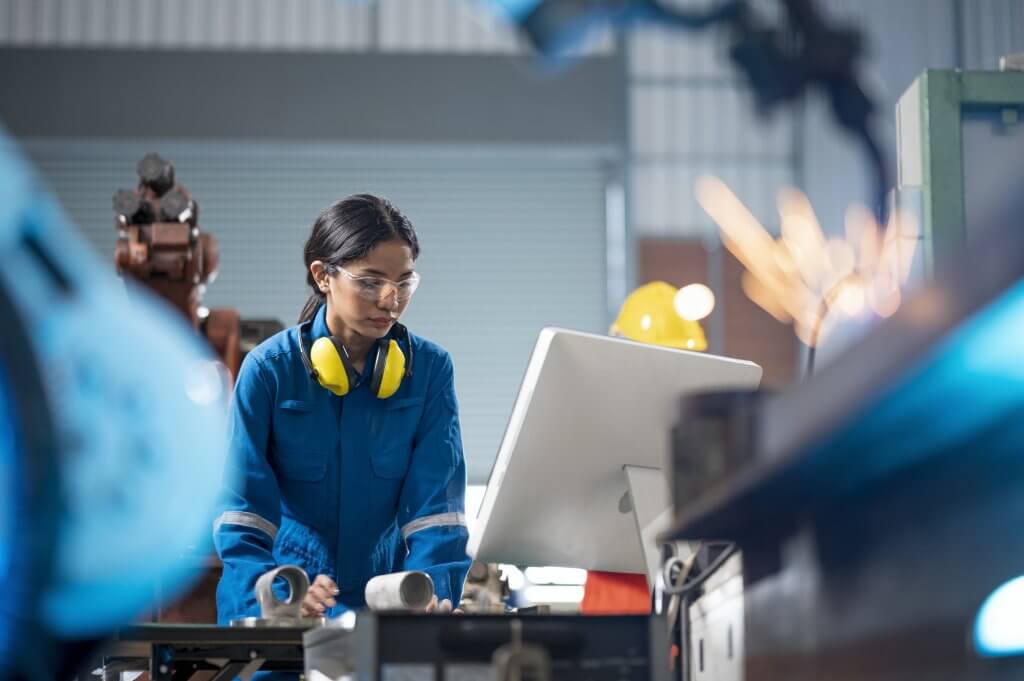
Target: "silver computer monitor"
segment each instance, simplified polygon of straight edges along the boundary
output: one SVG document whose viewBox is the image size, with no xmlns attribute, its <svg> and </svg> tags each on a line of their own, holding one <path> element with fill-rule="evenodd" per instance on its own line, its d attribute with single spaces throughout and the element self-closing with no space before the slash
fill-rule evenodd
<svg viewBox="0 0 1024 681">
<path fill-rule="evenodd" d="M 622 339 L 546 327 L 538 337 L 482 500 L 477 527 L 470 540 L 469 554 L 480 560 L 521 565 L 551 565 L 633 573 L 648 573 L 650 548 L 642 547 L 635 508 L 644 504 L 667 507 L 669 496 L 663 470 L 670 454 L 672 426 L 677 418 L 680 395 L 710 389 L 756 389 L 763 371 L 753 362 L 638 343 Z M 652 490 L 636 503 L 626 494 L 630 483 Z M 648 474 L 628 478 L 626 469 Z"/>
</svg>

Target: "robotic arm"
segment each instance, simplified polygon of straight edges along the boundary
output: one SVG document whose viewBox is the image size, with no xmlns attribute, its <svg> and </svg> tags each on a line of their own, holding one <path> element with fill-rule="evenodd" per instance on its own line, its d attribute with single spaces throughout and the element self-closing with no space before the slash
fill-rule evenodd
<svg viewBox="0 0 1024 681">
<path fill-rule="evenodd" d="M 728 0 L 702 12 L 686 11 L 671 6 L 662 0 L 493 0 L 515 20 L 532 43 L 543 54 L 552 57 L 574 43 L 594 24 L 607 23 L 623 25 L 644 21 L 658 23 L 685 30 L 703 30 L 718 25 L 728 32 L 731 41 L 730 58 L 752 88 L 761 115 L 766 115 L 782 104 L 796 99 L 812 88 L 821 89 L 829 99 L 836 122 L 859 141 L 864 150 L 875 188 L 872 199 L 880 224 L 886 224 L 884 213 L 890 179 L 884 156 L 872 128 L 875 106 L 857 74 L 857 65 L 864 52 L 863 41 L 859 32 L 851 27 L 830 25 L 812 0 L 778 0 L 783 10 L 783 22 L 777 26 L 771 26 L 758 16 L 746 0 Z"/>
<path fill-rule="evenodd" d="M 174 165 L 153 152 L 143 157 L 136 166 L 140 184 L 134 189 L 117 191 L 112 199 L 118 236 L 114 259 L 118 275 L 131 278 L 147 287 L 180 311 L 192 326 L 204 336 L 224 362 L 232 376 L 236 377 L 240 365 L 241 321 L 236 309 L 208 310 L 199 306 L 205 287 L 215 279 L 219 262 L 219 250 L 216 238 L 199 228 L 199 206 L 185 186 L 177 182 Z"/>
</svg>

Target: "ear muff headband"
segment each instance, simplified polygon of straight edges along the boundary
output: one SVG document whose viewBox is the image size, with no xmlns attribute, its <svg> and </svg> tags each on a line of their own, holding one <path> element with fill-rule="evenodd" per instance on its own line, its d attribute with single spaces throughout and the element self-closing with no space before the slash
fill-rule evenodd
<svg viewBox="0 0 1024 681">
<path fill-rule="evenodd" d="M 313 367 L 307 351 L 305 337 L 312 324 L 312 320 L 308 320 L 299 326 L 299 335 L 298 339 L 301 359 L 311 379 L 317 380 L 317 372 Z"/>
<path fill-rule="evenodd" d="M 322 387 L 339 396 L 343 396 L 349 392 L 357 379 L 357 374 L 350 362 L 342 343 L 331 335 L 316 340 L 307 353 L 306 336 L 312 325 L 311 319 L 299 327 L 299 344 L 301 358 L 311 378 L 319 383 Z M 377 352 L 369 388 L 378 399 L 387 399 L 396 393 L 404 379 L 411 376 L 413 359 L 411 343 L 408 338 L 408 333 L 404 326 L 396 325 L 396 335 L 405 338 L 409 347 L 408 361 L 397 340 L 389 338 L 380 339 L 377 343 Z"/>
</svg>

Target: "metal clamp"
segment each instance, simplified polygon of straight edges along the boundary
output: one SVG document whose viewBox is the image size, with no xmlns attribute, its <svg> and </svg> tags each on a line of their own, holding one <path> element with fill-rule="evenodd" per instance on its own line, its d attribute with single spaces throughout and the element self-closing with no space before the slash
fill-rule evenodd
<svg viewBox="0 0 1024 681">
<path fill-rule="evenodd" d="M 523 642 L 522 622 L 517 618 L 509 620 L 510 634 L 510 642 L 496 649 L 492 657 L 492 662 L 495 668 L 495 681 L 552 681 L 551 658 L 542 646 Z"/>
</svg>

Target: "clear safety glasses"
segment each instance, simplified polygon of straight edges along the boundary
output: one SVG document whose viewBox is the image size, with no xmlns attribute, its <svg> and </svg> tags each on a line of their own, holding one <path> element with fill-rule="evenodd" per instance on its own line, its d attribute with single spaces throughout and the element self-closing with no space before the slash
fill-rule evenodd
<svg viewBox="0 0 1024 681">
<path fill-rule="evenodd" d="M 379 302 L 395 295 L 399 303 L 408 301 L 416 291 L 420 282 L 420 275 L 414 271 L 407 278 L 397 282 L 374 276 L 357 276 L 339 266 L 329 267 L 329 272 L 340 272 L 354 285 L 356 293 L 364 299 L 373 302 Z"/>
</svg>

